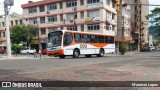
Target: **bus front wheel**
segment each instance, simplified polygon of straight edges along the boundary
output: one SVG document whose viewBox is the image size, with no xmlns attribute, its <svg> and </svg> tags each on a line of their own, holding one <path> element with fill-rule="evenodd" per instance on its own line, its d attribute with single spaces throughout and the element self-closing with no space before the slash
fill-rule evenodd
<svg viewBox="0 0 160 90">
<path fill-rule="evenodd" d="M 98 53 L 97 57 L 103 57 L 104 55 L 104 50 L 102 49 L 100 49 L 99 54 Z"/>
<path fill-rule="evenodd" d="M 64 56 L 66 55 L 62 55 L 58 57 L 61 58 L 61 59 L 66 57 Z"/>
<path fill-rule="evenodd" d="M 78 49 L 74 49 L 73 54 L 73 58 L 78 58 L 80 54 L 79 50 Z"/>
</svg>

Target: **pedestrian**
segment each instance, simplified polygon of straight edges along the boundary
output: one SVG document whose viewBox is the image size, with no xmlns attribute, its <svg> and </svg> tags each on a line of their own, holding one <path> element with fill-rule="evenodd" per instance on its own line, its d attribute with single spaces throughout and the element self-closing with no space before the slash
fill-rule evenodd
<svg viewBox="0 0 160 90">
<path fill-rule="evenodd" d="M 41 60 L 41 49 L 39 49 L 39 54 Z"/>
<path fill-rule="evenodd" d="M 35 48 L 33 52 L 34 54 L 34 58 L 37 58 L 37 53 Z"/>
</svg>

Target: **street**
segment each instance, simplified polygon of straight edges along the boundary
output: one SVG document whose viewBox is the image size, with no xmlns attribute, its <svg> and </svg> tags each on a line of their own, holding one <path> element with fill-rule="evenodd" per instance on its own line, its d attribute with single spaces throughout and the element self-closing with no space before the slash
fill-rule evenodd
<svg viewBox="0 0 160 90">
<path fill-rule="evenodd" d="M 6 60 L 0 60 L 0 80 L 3 81 L 55 81 L 159 81 L 160 79 L 160 51 L 158 50 L 156 51 L 144 52 L 127 55 L 107 55 L 104 57 L 98 57 L 94 56 L 91 58 L 86 58 L 82 57 L 74 59 L 71 57 L 69 57 L 65 59 L 53 58 L 34 59 L 30 59 Z M 136 88 L 132 90 L 137 90 Z M 139 90 L 145 90 L 143 89 L 145 88 L 141 89 Z M 124 89 L 127 90 L 129 89 Z"/>
</svg>

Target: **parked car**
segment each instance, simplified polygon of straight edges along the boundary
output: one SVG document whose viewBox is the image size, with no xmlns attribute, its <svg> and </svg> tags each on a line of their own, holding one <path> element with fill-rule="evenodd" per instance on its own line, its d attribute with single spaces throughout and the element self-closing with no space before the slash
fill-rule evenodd
<svg viewBox="0 0 160 90">
<path fill-rule="evenodd" d="M 20 53 L 23 54 L 34 54 L 36 51 L 34 49 L 30 48 L 25 48 L 21 50 Z"/>
<path fill-rule="evenodd" d="M 6 53 L 6 50 L 0 49 L 0 54 L 2 54 Z"/>
<path fill-rule="evenodd" d="M 150 51 L 150 47 L 146 46 L 148 47 L 144 47 L 139 50 L 142 52 Z"/>
<path fill-rule="evenodd" d="M 155 50 L 156 49 L 155 46 L 150 46 L 150 50 Z"/>
<path fill-rule="evenodd" d="M 47 53 L 47 51 L 48 50 L 45 49 L 41 50 L 41 53 L 44 55 L 48 54 Z"/>
</svg>

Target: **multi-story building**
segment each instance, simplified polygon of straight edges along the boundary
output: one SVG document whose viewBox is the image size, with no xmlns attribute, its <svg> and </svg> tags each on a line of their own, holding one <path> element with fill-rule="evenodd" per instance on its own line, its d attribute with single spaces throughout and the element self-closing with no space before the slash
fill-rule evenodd
<svg viewBox="0 0 160 90">
<path fill-rule="evenodd" d="M 0 18 L 0 49 L 2 49 L 6 50 L 6 38 L 5 25 L 5 19 L 2 15 Z M 22 24 L 22 15 L 19 15 L 15 13 L 13 13 L 9 15 L 10 25 L 10 27 L 16 25 Z"/>
<path fill-rule="evenodd" d="M 131 32 L 134 44 L 133 45 L 134 50 L 137 50 L 141 48 L 142 46 L 143 39 L 141 37 L 142 29 L 141 28 L 142 22 L 142 18 L 141 14 L 142 10 L 141 5 L 141 3 L 142 5 L 141 0 L 130 0 L 130 3 L 134 5 L 131 5 L 131 22 L 132 32 Z M 135 5 L 136 4 L 138 5 Z"/>
<path fill-rule="evenodd" d="M 143 28 L 141 28 L 143 31 L 141 35 L 143 39 L 144 37 L 144 43 L 143 41 L 142 46 L 148 45 L 149 43 L 149 31 L 148 27 L 149 23 L 147 22 L 149 22 L 147 18 L 146 17 L 149 13 L 149 5 L 148 7 L 149 1 L 147 0 L 141 0 L 142 4 L 146 4 L 147 5 L 142 5 L 142 11 L 141 15 L 142 19 L 142 26 L 141 27 Z"/>
<path fill-rule="evenodd" d="M 26 24 L 33 24 L 37 25 L 39 29 L 39 33 L 41 46 L 40 48 L 45 48 L 45 44 L 46 38 L 48 33 L 56 30 L 60 30 L 64 29 L 76 31 L 81 31 L 98 33 L 102 33 L 110 35 L 116 35 L 117 25 L 117 13 L 115 9 L 115 6 L 116 0 L 44 0 L 42 1 L 34 2 L 30 1 L 26 4 L 24 4 L 22 5 L 23 11 L 23 22 Z M 32 47 L 38 47 L 39 42 L 38 37 L 35 37 L 33 41 L 32 39 L 31 46 Z"/>
<path fill-rule="evenodd" d="M 125 42 L 123 43 L 127 44 L 128 50 L 132 50 L 132 43 L 133 45 L 132 41 L 131 30 L 132 32 L 131 23 L 131 7 L 130 5 L 124 6 L 121 5 L 125 3 L 128 4 L 130 3 L 130 0 L 119 0 L 121 7 L 120 5 L 120 10 L 117 11 L 117 16 L 118 14 L 117 18 L 117 22 L 118 22 L 117 26 L 117 30 L 116 45 L 118 49 L 120 43 Z"/>
</svg>

